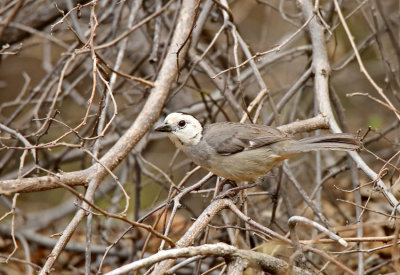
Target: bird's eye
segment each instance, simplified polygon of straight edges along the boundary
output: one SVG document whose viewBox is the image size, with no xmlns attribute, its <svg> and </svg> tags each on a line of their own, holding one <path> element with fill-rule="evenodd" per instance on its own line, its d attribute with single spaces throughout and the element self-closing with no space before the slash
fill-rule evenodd
<svg viewBox="0 0 400 275">
<path fill-rule="evenodd" d="M 180 127 L 184 127 L 186 125 L 186 121 L 184 120 L 182 120 L 178 122 L 178 126 Z"/>
</svg>

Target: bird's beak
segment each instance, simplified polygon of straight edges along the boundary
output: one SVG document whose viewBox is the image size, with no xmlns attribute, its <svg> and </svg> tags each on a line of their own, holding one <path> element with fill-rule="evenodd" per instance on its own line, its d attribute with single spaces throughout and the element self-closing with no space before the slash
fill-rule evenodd
<svg viewBox="0 0 400 275">
<path fill-rule="evenodd" d="M 172 130 L 171 126 L 167 124 L 164 123 L 160 125 L 155 128 L 154 130 L 160 132 L 171 132 Z"/>
</svg>

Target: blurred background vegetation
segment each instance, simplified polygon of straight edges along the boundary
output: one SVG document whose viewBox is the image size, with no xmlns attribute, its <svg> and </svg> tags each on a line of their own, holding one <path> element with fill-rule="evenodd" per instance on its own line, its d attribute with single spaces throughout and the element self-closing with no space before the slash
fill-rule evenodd
<svg viewBox="0 0 400 275">
<path fill-rule="evenodd" d="M 35 177 L 84 169 L 93 164 L 93 159 L 83 148 L 101 157 L 130 126 L 141 111 L 162 65 L 182 1 L 147 0 L 143 1 L 4 0 L 0 4 L 0 175 L 1 180 Z M 191 35 L 188 53 L 179 75 L 171 90 L 162 116 L 173 111 L 183 111 L 196 115 L 204 124 L 219 121 L 239 121 L 245 109 L 262 90 L 249 62 L 238 68 L 232 68 L 248 59 L 244 47 L 253 55 L 274 49 L 302 27 L 304 16 L 294 1 L 274 0 L 233 0 L 224 5 L 217 1 L 201 1 L 198 12 L 198 20 Z M 331 69 L 330 92 L 334 108 L 344 130 L 356 134 L 369 132 L 361 156 L 376 173 L 384 173 L 383 179 L 394 195 L 399 199 L 399 122 L 393 112 L 399 113 L 400 99 L 400 4 L 398 0 L 339 1 L 365 67 L 373 79 L 378 84 L 397 110 L 390 110 L 361 71 L 348 38 L 339 20 L 332 1 L 321 1 L 318 8 L 326 26 L 326 41 Z M 357 217 L 354 203 L 355 191 L 345 153 L 324 153 L 317 169 L 315 155 L 310 153 L 290 160 L 290 166 L 305 190 L 310 194 L 317 184 L 317 172 L 327 177 L 316 203 L 342 237 L 384 237 L 398 233 L 398 224 L 386 216 L 393 214 L 393 209 L 362 171 L 358 171 L 357 192 L 361 193 L 362 214 Z M 15 211 L 0 221 L 0 254 L 5 260 L 14 249 L 11 227 L 13 221 L 19 247 L 8 262 L 0 265 L 3 274 L 29 273 L 43 265 L 56 240 L 52 235 L 63 231 L 81 202 L 65 188 L 22 194 L 17 198 Z M 281 48 L 253 58 L 269 91 L 250 115 L 258 117 L 255 123 L 277 126 L 315 116 L 315 104 L 313 75 L 310 71 L 312 50 L 306 27 Z M 151 212 L 168 199 L 172 191 L 170 181 L 176 184 L 195 166 L 174 148 L 165 135 L 149 131 L 128 157 L 124 159 L 114 172 L 131 198 L 127 218 L 138 220 L 149 214 L 144 221 L 163 233 L 169 210 Z M 147 231 L 132 230 L 122 235 L 131 225 L 94 214 L 92 225 L 92 272 L 97 273 L 106 247 L 121 237 L 104 262 L 102 272 L 157 251 L 160 241 L 154 237 L 146 243 Z M 287 231 L 287 219 L 292 215 L 281 195 L 289 197 L 294 213 L 314 219 L 313 214 L 309 209 L 304 212 L 305 202 L 277 168 L 266 177 L 264 184 L 248 191 L 247 214 L 263 224 L 284 235 Z M 337 259 L 360 274 L 381 274 L 395 272 L 399 260 L 397 244 L 382 249 L 384 242 L 353 242 L 348 250 L 364 249 L 361 253 L 349 252 L 335 244 L 315 244 L 319 248 L 335 253 Z M 169 236 L 176 241 L 213 198 L 216 178 L 212 178 L 203 187 L 188 194 L 181 202 L 183 206 L 176 215 Z M 86 224 L 81 224 L 70 243 L 57 261 L 55 274 L 84 274 Z M 126 202 L 120 188 L 109 175 L 98 189 L 95 204 L 110 212 L 121 212 Z M 253 248 L 288 260 L 293 250 L 268 242 L 253 234 L 249 237 L 244 230 L 237 230 L 237 243 L 244 248 Z M 215 219 L 206 236 L 199 239 L 197 243 L 223 241 L 230 242 L 225 229 L 218 226 L 236 223 L 235 219 L 221 217 Z M 183 267 L 177 274 L 200 274 L 220 262 L 210 259 Z M 326 275 L 342 271 L 326 261 L 314 255 L 309 261 Z M 297 82 L 299 87 L 270 121 L 274 107 Z M 1 195 L 0 211 L 4 214 L 13 209 L 13 197 Z M 198 182 L 207 172 L 200 170 L 185 182 L 185 187 Z M 300 237 L 307 240 L 316 237 L 316 233 L 300 226 Z M 146 18 L 150 19 L 123 39 L 118 38 Z M 17 134 L 28 140 L 35 152 L 36 160 Z M 223 10 L 228 10 L 232 21 L 221 30 L 224 22 Z M 115 108 L 106 83 L 111 86 L 118 112 Z M 99 45 L 107 45 L 96 50 L 96 59 L 90 50 Z M 74 188 L 81 193 L 85 193 L 85 186 Z M 357 235 L 357 223 L 362 229 L 362 235 Z M 93 15 L 97 18 L 98 26 L 93 26 Z M 98 134 L 110 123 L 104 134 Z M 360 270 L 359 253 L 363 256 Z M 89 40 L 94 28 L 95 38 Z M 316 133 L 301 133 L 299 137 Z"/>
</svg>

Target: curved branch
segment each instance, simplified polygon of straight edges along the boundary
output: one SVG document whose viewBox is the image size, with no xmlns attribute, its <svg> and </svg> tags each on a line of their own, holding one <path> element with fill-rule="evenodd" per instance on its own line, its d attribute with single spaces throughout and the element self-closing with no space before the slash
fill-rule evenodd
<svg viewBox="0 0 400 275">
<path fill-rule="evenodd" d="M 329 79 L 331 71 L 328 58 L 324 32 L 324 28 L 315 17 L 309 24 L 309 32 L 312 43 L 313 51 L 313 69 L 315 76 L 315 91 L 318 103 L 318 106 L 320 114 L 328 119 L 330 128 L 333 132 L 338 133 L 342 132 L 333 114 L 329 97 Z M 358 167 L 374 181 L 376 181 L 378 188 L 393 207 L 397 207 L 399 212 L 400 208 L 397 200 L 377 174 L 367 165 L 357 152 L 348 152 L 352 159 L 356 162 Z M 309 18 L 314 12 L 314 8 L 311 0 L 299 0 L 305 19 Z"/>
<path fill-rule="evenodd" d="M 185 0 L 182 4 L 177 23 L 175 32 L 168 50 L 168 54 L 165 58 L 150 95 L 143 108 L 133 124 L 128 130 L 117 142 L 100 160 L 93 165 L 94 173 L 86 175 L 89 179 L 89 186 L 84 199 L 92 201 L 96 190 L 103 180 L 108 174 L 108 170 L 113 170 L 128 154 L 157 120 L 167 98 L 170 89 L 178 73 L 179 63 L 184 57 L 188 47 L 182 47 L 185 43 L 190 34 L 195 18 L 195 1 Z M 55 247 L 54 247 L 45 264 L 39 274 L 43 275 L 49 273 L 54 263 L 66 245 L 79 224 L 86 215 L 86 210 L 90 206 L 85 203 L 79 211 L 75 215 L 63 232 Z M 181 53 L 177 58 L 176 53 L 178 49 L 181 49 Z"/>
<path fill-rule="evenodd" d="M 208 256 L 218 256 L 233 260 L 238 258 L 244 260 L 249 267 L 257 268 L 270 274 L 286 274 L 289 270 L 289 265 L 285 261 L 263 253 L 247 250 L 239 249 L 234 246 L 228 245 L 224 243 L 218 243 L 216 244 L 206 244 L 199 246 L 185 247 L 161 251 L 147 258 L 130 263 L 105 274 L 108 275 L 114 275 L 125 274 L 126 272 L 138 270 L 140 268 L 151 265 L 160 261 L 168 259 L 175 259 L 181 257 L 190 257 L 199 255 Z M 290 274 L 315 274 L 315 273 L 296 267 L 294 267 L 290 272 Z"/>
<path fill-rule="evenodd" d="M 145 104 L 142 111 L 128 130 L 118 141 L 100 160 L 101 164 L 95 164 L 91 167 L 83 171 L 56 174 L 53 176 L 46 176 L 34 178 L 28 178 L 12 180 L 0 181 L 0 194 L 11 194 L 17 192 L 32 192 L 52 189 L 61 187 L 58 182 L 70 185 L 82 185 L 86 184 L 95 176 L 101 179 L 105 177 L 108 173 L 102 165 L 106 166 L 109 170 L 113 170 L 126 156 L 149 130 L 158 118 L 166 100 L 171 87 L 178 73 L 178 65 L 176 59 L 176 53 L 186 41 L 194 22 L 196 1 L 190 1 L 188 0 L 183 2 L 175 32 L 171 42 L 170 47 L 150 95 Z M 186 54 L 187 46 L 179 54 L 179 61 L 181 62 Z"/>
</svg>

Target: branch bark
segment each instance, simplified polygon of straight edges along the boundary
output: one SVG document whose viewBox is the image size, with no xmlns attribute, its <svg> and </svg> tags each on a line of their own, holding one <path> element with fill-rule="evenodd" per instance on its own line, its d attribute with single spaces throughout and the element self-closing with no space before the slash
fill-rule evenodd
<svg viewBox="0 0 400 275">
<path fill-rule="evenodd" d="M 179 64 L 183 59 L 186 53 L 187 45 L 184 45 L 188 40 L 195 18 L 195 8 L 197 3 L 195 1 L 185 0 L 182 4 L 174 35 L 169 46 L 168 53 L 164 61 L 155 83 L 155 87 L 151 91 L 150 95 L 143 108 L 133 124 L 123 136 L 118 141 L 100 160 L 101 164 L 97 163 L 87 170 L 86 177 L 89 179 L 89 187 L 85 197 L 88 201 L 92 201 L 95 191 L 102 181 L 107 175 L 109 170 L 113 170 L 127 155 L 130 151 L 140 140 L 151 127 L 158 118 L 166 100 L 171 87 L 178 73 Z M 85 202 L 66 228 L 53 250 L 39 274 L 48 274 L 52 266 L 67 243 L 75 230 L 87 213 L 85 209 L 89 207 Z M 179 55 L 175 54 L 179 51 Z"/>
<path fill-rule="evenodd" d="M 313 71 L 315 75 L 314 86 L 318 104 L 318 109 L 320 114 L 328 119 L 330 128 L 335 133 L 340 133 L 342 132 L 333 114 L 329 97 L 329 79 L 331 71 L 327 53 L 324 30 L 324 27 L 319 22 L 316 17 L 312 19 L 309 25 L 309 32 L 312 44 L 313 52 Z M 400 208 L 398 201 L 386 186 L 377 173 L 374 172 L 364 161 L 357 152 L 347 152 L 356 163 L 358 167 L 374 181 L 376 181 L 378 188 L 393 207 L 399 212 Z M 298 0 L 303 12 L 305 20 L 314 14 L 314 7 L 311 0 Z"/>
<path fill-rule="evenodd" d="M 206 244 L 194 247 L 194 246 L 161 251 L 149 257 L 126 265 L 105 274 L 108 275 L 114 275 L 125 274 L 126 272 L 138 270 L 140 268 L 148 266 L 160 261 L 168 259 L 175 259 L 181 257 L 190 257 L 199 255 L 223 257 L 229 259 L 235 259 L 237 258 L 242 259 L 247 262 L 247 266 L 259 269 L 270 274 L 287 274 L 289 271 L 289 265 L 284 261 L 266 254 L 252 251 L 239 249 L 234 246 L 228 245 L 224 243 L 220 243 L 216 244 Z M 294 267 L 290 273 L 295 275 L 299 274 L 310 275 L 316 273 L 296 267 Z"/>
</svg>

